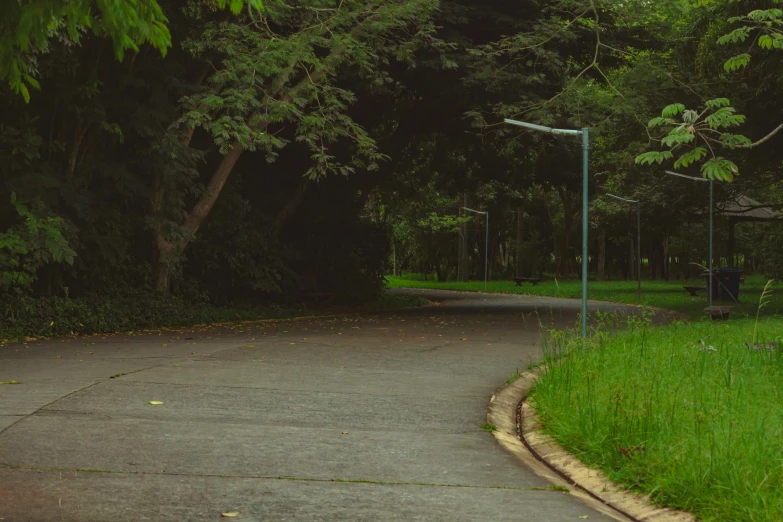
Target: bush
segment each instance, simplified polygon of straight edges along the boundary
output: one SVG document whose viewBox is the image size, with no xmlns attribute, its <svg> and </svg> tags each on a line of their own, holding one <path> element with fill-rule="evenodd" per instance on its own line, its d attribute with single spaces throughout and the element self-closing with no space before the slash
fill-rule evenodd
<svg viewBox="0 0 783 522">
<path fill-rule="evenodd" d="M 252 320 L 275 315 L 276 310 L 284 315 L 279 309 L 267 309 L 263 311 L 248 309 L 219 308 L 208 304 L 190 302 L 166 295 L 141 294 L 133 296 L 113 298 L 92 297 L 73 299 L 58 297 L 7 299 L 2 302 L 2 314 L 0 318 L 0 339 L 22 339 L 26 337 L 52 337 L 76 334 L 89 334 L 192 325 L 201 323 Z"/>
<path fill-rule="evenodd" d="M 312 311 L 268 305 L 262 308 L 219 307 L 203 302 L 192 302 L 168 295 L 139 293 L 135 295 L 112 298 L 94 296 L 74 299 L 58 297 L 9 299 L 0 300 L 0 341 L 107 333 L 190 326 L 200 324 L 276 319 L 335 312 L 334 308 Z M 390 309 L 423 305 L 427 301 L 417 297 L 382 292 L 369 308 L 362 309 Z"/>
</svg>

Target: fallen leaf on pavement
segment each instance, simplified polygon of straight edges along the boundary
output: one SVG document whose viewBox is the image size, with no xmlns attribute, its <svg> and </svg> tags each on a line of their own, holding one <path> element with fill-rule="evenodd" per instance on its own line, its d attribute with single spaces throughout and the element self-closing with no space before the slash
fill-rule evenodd
<svg viewBox="0 0 783 522">
<path fill-rule="evenodd" d="M 343 431 L 342 434 L 345 435 L 349 434 L 349 432 L 347 431 Z"/>
<path fill-rule="evenodd" d="M 237 512 L 228 512 L 224 513 L 221 513 L 221 517 L 232 518 L 234 518 L 238 516 L 240 514 Z"/>
<path fill-rule="evenodd" d="M 160 405 L 165 404 L 161 401 L 149 401 L 149 403 L 147 404 L 154 405 Z"/>
<path fill-rule="evenodd" d="M 17 381 L 6 381 L 4 382 L 0 382 L 0 385 L 17 385 L 22 384 L 21 382 Z"/>
</svg>

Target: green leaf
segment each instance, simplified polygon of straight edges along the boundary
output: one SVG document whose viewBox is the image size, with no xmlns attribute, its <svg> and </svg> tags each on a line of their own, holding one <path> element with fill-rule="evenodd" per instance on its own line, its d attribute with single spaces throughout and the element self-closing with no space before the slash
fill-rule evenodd
<svg viewBox="0 0 783 522">
<path fill-rule="evenodd" d="M 732 107 L 722 107 L 703 120 L 708 124 L 711 129 L 717 129 L 723 127 L 730 127 L 737 126 L 745 122 L 745 116 L 735 114 L 736 110 Z"/>
<path fill-rule="evenodd" d="M 652 128 L 657 126 L 666 125 L 676 125 L 677 123 L 676 121 L 670 118 L 658 117 L 651 119 L 648 123 L 648 127 Z"/>
<path fill-rule="evenodd" d="M 758 40 L 758 44 L 760 48 L 767 49 L 772 49 L 774 45 L 774 43 L 773 38 L 769 35 L 764 34 L 766 35 L 761 35 Z"/>
<path fill-rule="evenodd" d="M 675 168 L 683 167 L 687 167 L 692 164 L 697 162 L 707 155 L 707 150 L 701 147 L 697 147 L 687 152 L 678 158 L 674 165 Z"/>
<path fill-rule="evenodd" d="M 687 130 L 689 129 L 682 127 L 677 127 L 660 141 L 665 145 L 671 147 L 688 143 L 693 142 L 696 136 Z"/>
<path fill-rule="evenodd" d="M 680 103 L 676 103 L 668 106 L 663 109 L 662 113 L 662 117 L 666 118 L 670 118 L 677 115 L 685 110 L 685 106 Z"/>
<path fill-rule="evenodd" d="M 724 45 L 732 43 L 737 43 L 745 41 L 749 37 L 751 27 L 745 26 L 734 30 L 727 34 L 722 36 L 718 40 L 719 45 Z"/>
<path fill-rule="evenodd" d="M 724 63 L 724 68 L 727 72 L 731 72 L 743 68 L 747 66 L 751 59 L 750 55 L 745 53 L 731 58 Z"/>
<path fill-rule="evenodd" d="M 660 164 L 664 161 L 673 157 L 673 154 L 669 151 L 653 151 L 644 153 L 636 157 L 635 162 L 637 164 L 646 165 L 644 164 L 651 165 L 654 163 Z"/>
<path fill-rule="evenodd" d="M 725 133 L 720 136 L 721 144 L 732 149 L 739 147 L 749 147 L 752 145 L 752 141 L 744 135 Z"/>
<path fill-rule="evenodd" d="M 707 108 L 716 109 L 722 107 L 728 107 L 730 104 L 730 100 L 726 98 L 717 98 L 708 101 L 704 104 Z"/>
<path fill-rule="evenodd" d="M 783 16 L 783 10 L 775 8 L 771 9 L 761 10 L 755 10 L 751 12 L 747 15 L 747 18 L 758 22 L 767 21 L 773 21 L 779 19 Z"/>
<path fill-rule="evenodd" d="M 722 157 L 716 157 L 705 162 L 701 169 L 702 174 L 705 178 L 719 181 L 732 182 L 734 177 L 738 175 L 738 168 L 736 164 Z"/>
</svg>

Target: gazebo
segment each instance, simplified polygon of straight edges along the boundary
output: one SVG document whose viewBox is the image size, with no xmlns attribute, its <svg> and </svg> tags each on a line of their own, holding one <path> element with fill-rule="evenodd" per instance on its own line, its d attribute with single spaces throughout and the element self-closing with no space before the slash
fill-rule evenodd
<svg viewBox="0 0 783 522">
<path fill-rule="evenodd" d="M 735 227 L 738 222 L 765 222 L 783 219 L 783 214 L 775 210 L 771 207 L 760 203 L 744 195 L 739 195 L 732 199 L 719 210 L 719 214 L 728 218 L 729 224 L 727 259 L 730 267 L 734 268 L 735 262 Z"/>
</svg>

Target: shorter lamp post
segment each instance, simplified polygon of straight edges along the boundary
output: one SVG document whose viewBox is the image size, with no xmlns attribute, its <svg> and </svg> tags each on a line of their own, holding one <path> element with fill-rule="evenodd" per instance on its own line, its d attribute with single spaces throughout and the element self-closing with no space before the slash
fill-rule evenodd
<svg viewBox="0 0 783 522">
<path fill-rule="evenodd" d="M 641 289 L 641 260 L 640 221 L 640 201 L 623 198 L 612 194 L 607 193 L 606 196 L 623 202 L 636 204 L 637 224 L 637 300 L 640 301 Z"/>
<path fill-rule="evenodd" d="M 559 129 L 505 118 L 504 123 L 540 132 L 556 135 L 581 136 L 583 155 L 582 203 L 582 302 L 581 333 L 584 340 L 587 335 L 587 323 L 588 267 L 588 225 L 588 179 L 589 157 L 589 128 L 575 129 Z"/>
<path fill-rule="evenodd" d="M 465 207 L 462 207 L 462 209 L 473 213 L 485 216 L 485 256 L 484 279 L 484 290 L 487 291 L 488 267 L 488 246 L 489 224 L 489 215 L 488 211 L 479 211 Z"/>
<path fill-rule="evenodd" d="M 709 182 L 709 255 L 708 296 L 709 294 L 708 306 L 712 307 L 713 303 L 713 218 L 714 183 L 712 179 L 708 179 L 684 175 L 672 171 L 666 170 L 666 174 L 699 182 Z"/>
</svg>

